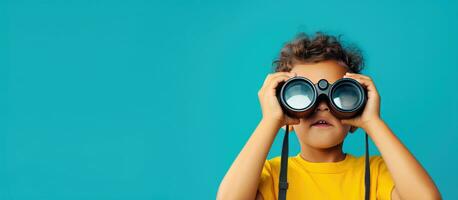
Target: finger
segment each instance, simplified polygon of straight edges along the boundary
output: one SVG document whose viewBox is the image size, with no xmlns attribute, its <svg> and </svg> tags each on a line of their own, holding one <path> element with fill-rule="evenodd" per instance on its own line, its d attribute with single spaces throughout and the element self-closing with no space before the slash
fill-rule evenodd
<svg viewBox="0 0 458 200">
<path fill-rule="evenodd" d="M 263 85 L 263 86 L 266 85 L 267 81 L 268 83 L 271 78 L 273 74 L 271 73 L 269 74 L 268 74 L 264 80 Z"/>
<path fill-rule="evenodd" d="M 261 87 L 260 92 L 261 93 L 265 93 L 263 92 L 268 84 L 272 78 L 273 77 L 275 76 L 275 73 L 269 73 L 266 77 Z"/>
<path fill-rule="evenodd" d="M 267 94 L 268 96 L 275 95 L 276 91 L 276 87 L 278 86 L 280 82 L 285 81 L 290 77 L 286 75 L 278 75 L 274 77 L 273 75 L 267 78 L 265 83 L 264 84 L 261 88 L 258 94 L 264 95 Z"/>
<path fill-rule="evenodd" d="M 275 92 L 276 89 L 278 85 L 282 82 L 287 80 L 292 77 L 285 75 L 279 75 L 279 76 L 272 78 L 268 84 L 267 82 L 266 89 L 271 91 L 268 92 Z"/>
<path fill-rule="evenodd" d="M 295 73 L 289 72 L 278 72 L 270 74 L 271 79 L 272 78 L 276 78 L 275 77 L 284 75 L 289 76 L 293 75 Z"/>
<path fill-rule="evenodd" d="M 357 77 L 368 80 L 372 80 L 369 76 L 361 75 L 363 74 L 349 73 L 348 72 L 343 76 L 346 77 Z"/>
<path fill-rule="evenodd" d="M 286 76 L 290 76 L 294 73 L 288 72 L 275 72 L 277 73 L 272 73 L 267 75 L 264 81 L 263 86 L 269 85 L 267 84 L 270 83 L 272 79 L 277 78 L 275 77 L 286 75 Z"/>
<path fill-rule="evenodd" d="M 348 77 L 351 78 L 357 81 L 366 88 L 370 91 L 376 91 L 376 89 L 375 85 L 372 80 L 361 77 L 354 76 L 352 77 Z"/>
</svg>

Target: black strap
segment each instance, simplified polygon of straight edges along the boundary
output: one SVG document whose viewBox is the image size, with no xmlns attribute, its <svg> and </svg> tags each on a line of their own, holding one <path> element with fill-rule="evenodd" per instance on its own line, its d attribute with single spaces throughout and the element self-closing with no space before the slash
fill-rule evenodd
<svg viewBox="0 0 458 200">
<path fill-rule="evenodd" d="M 288 187 L 287 176 L 288 159 L 289 145 L 289 125 L 286 125 L 286 129 L 283 141 L 283 143 L 281 155 L 281 165 L 279 179 L 279 200 L 286 200 L 286 195 Z"/>
<path fill-rule="evenodd" d="M 369 200 L 370 198 L 370 160 L 369 153 L 368 136 L 366 132 L 365 135 L 365 146 L 366 150 L 365 161 L 365 200 Z"/>
<path fill-rule="evenodd" d="M 278 199 L 281 200 L 286 200 L 286 196 L 288 187 L 287 176 L 288 161 L 289 141 L 289 125 L 286 125 L 286 129 L 283 141 L 283 143 L 281 155 L 281 165 L 279 179 L 279 192 Z M 366 148 L 365 161 L 365 200 L 369 200 L 370 198 L 370 169 L 368 141 L 368 136 L 366 132 L 365 137 L 365 144 Z"/>
</svg>

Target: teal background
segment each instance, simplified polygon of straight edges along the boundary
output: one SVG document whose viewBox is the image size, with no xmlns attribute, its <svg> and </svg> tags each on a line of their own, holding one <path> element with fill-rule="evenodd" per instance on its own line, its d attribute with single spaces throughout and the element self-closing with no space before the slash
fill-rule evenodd
<svg viewBox="0 0 458 200">
<path fill-rule="evenodd" d="M 458 110 L 457 78 L 458 68 L 458 3 L 446 1 L 416 1 L 403 3 L 396 1 L 225 1 L 134 1 L 84 0 L 60 1 L 0 0 L 0 106 L 0 200 L 47 199 L 214 199 L 219 183 L 261 118 L 257 93 L 282 45 L 300 31 L 310 32 L 323 31 L 334 34 L 343 34 L 343 39 L 361 47 L 365 53 L 367 66 L 365 73 L 373 78 L 382 97 L 382 117 L 433 177 L 445 199 L 458 199 L 456 184 Z M 360 129 L 356 134 L 349 136 L 345 144 L 345 151 L 358 155 L 363 155 L 363 135 Z M 272 147 L 269 158 L 280 155 L 280 134 Z M 293 136 L 291 155 L 299 153 L 299 144 Z M 370 153 L 377 154 L 377 148 L 372 144 Z"/>
</svg>

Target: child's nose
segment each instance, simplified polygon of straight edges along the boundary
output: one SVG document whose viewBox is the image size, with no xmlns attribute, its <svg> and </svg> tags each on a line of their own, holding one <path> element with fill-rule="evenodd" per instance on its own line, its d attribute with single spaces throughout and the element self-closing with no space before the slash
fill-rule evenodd
<svg viewBox="0 0 458 200">
<path fill-rule="evenodd" d="M 315 112 L 320 111 L 329 111 L 329 107 L 326 101 L 325 100 L 321 100 L 318 105 L 315 109 Z"/>
</svg>

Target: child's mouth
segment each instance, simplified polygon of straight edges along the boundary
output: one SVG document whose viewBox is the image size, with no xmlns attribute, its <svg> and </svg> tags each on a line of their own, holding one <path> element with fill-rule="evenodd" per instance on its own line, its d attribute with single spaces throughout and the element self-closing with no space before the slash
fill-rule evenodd
<svg viewBox="0 0 458 200">
<path fill-rule="evenodd" d="M 311 125 L 311 126 L 319 128 L 327 128 L 332 126 L 333 125 L 329 123 L 325 120 L 317 120 L 316 122 Z"/>
</svg>

